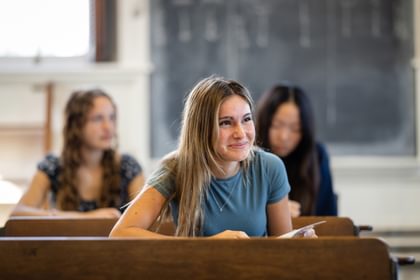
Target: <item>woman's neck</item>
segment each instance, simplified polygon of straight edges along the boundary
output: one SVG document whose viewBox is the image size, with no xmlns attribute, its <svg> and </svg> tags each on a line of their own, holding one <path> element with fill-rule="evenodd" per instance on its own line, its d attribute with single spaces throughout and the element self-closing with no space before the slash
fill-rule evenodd
<svg viewBox="0 0 420 280">
<path fill-rule="evenodd" d="M 82 148 L 81 151 L 82 152 L 83 164 L 84 165 L 87 167 L 95 167 L 99 165 L 102 159 L 103 155 L 104 152 L 102 150 L 90 149 L 86 148 Z"/>
<path fill-rule="evenodd" d="M 214 176 L 217 178 L 223 179 L 224 178 L 228 178 L 234 176 L 239 171 L 240 167 L 240 163 L 238 162 L 230 162 L 228 163 L 222 163 L 221 166 L 221 171 L 217 172 L 218 171 L 214 172 Z"/>
</svg>

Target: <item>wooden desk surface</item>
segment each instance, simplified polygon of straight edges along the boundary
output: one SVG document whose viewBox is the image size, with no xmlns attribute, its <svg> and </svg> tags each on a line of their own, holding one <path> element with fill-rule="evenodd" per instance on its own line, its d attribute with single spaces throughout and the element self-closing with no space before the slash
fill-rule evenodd
<svg viewBox="0 0 420 280">
<path fill-rule="evenodd" d="M 8 236 L 107 236 L 118 219 L 100 218 L 83 219 L 77 218 L 47 217 L 13 217 L 5 224 L 5 235 Z M 344 217 L 318 217 L 310 216 L 306 217 L 292 218 L 293 228 L 298 228 L 324 219 L 327 223 L 317 226 L 315 230 L 318 236 L 356 236 L 357 232 L 351 219 Z M 168 223 L 161 226 L 159 232 L 168 235 L 172 235 L 174 231 L 173 224 Z"/>
</svg>

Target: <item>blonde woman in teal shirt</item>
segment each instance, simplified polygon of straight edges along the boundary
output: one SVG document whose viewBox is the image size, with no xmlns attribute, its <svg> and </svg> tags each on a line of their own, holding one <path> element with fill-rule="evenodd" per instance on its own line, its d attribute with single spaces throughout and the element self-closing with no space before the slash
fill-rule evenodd
<svg viewBox="0 0 420 280">
<path fill-rule="evenodd" d="M 199 82 L 190 92 L 184 108 L 182 126 L 178 149 L 165 157 L 160 166 L 147 181 L 147 186 L 134 200 L 116 224 L 111 233 L 112 237 L 136 236 L 164 238 L 164 236 L 149 230 L 154 224 L 166 220 L 172 213 L 176 226 L 176 236 L 184 237 L 207 236 L 213 238 L 247 238 L 251 236 L 280 235 L 292 229 L 287 196 L 290 189 L 284 165 L 278 157 L 254 148 L 255 130 L 253 116 L 253 105 L 251 97 L 247 89 L 237 82 L 217 77 L 209 77 Z"/>
</svg>

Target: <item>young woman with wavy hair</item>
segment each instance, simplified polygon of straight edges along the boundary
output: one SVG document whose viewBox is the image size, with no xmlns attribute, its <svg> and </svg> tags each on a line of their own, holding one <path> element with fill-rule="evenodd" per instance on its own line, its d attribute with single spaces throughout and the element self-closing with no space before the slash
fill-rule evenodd
<svg viewBox="0 0 420 280">
<path fill-rule="evenodd" d="M 247 238 L 251 236 L 279 235 L 291 230 L 291 222 L 287 196 L 290 189 L 285 169 L 279 158 L 254 147 L 255 130 L 253 118 L 253 102 L 247 89 L 237 82 L 213 76 L 200 81 L 190 92 L 185 104 L 178 149 L 165 157 L 158 168 L 147 181 L 145 189 L 135 198 L 111 231 L 111 236 L 116 237 L 142 236 L 160 238 L 165 237 L 150 230 L 155 224 L 165 220 L 169 212 L 173 218 L 176 228 L 175 236 L 185 237 L 206 236 L 214 238 Z"/>
<path fill-rule="evenodd" d="M 132 157 L 126 154 L 119 155 L 115 149 L 116 143 L 116 107 L 110 96 L 103 91 L 98 89 L 76 91 L 72 94 L 65 107 L 65 125 L 63 131 L 63 148 L 60 158 L 51 154 L 38 164 L 38 169 L 29 187 L 11 215 L 46 215 L 92 217 L 119 217 L 123 206 L 138 193 L 144 182 L 141 168 L 138 162 Z M 47 209 L 43 207 L 46 203 L 51 206 Z"/>
</svg>

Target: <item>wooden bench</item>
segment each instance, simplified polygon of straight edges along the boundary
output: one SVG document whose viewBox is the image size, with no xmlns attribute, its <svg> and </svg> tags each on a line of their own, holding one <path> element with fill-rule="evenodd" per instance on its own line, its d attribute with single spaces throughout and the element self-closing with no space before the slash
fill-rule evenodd
<svg viewBox="0 0 420 280">
<path fill-rule="evenodd" d="M 0 241 L 0 279 L 113 279 L 296 279 L 378 279 L 383 280 L 394 279 L 395 275 L 386 244 L 378 239 L 349 237 L 327 237 L 316 239 L 291 239 L 257 238 L 246 240 L 212 240 L 203 238 L 163 240 L 137 239 L 116 239 L 87 237 L 59 238 L 42 238 L 2 237 Z"/>
<path fill-rule="evenodd" d="M 117 219 L 101 218 L 82 219 L 74 218 L 48 217 L 12 217 L 5 223 L 4 236 L 108 236 Z M 316 227 L 316 232 L 318 236 L 358 236 L 359 232 L 358 227 L 354 225 L 352 220 L 346 217 L 319 217 L 310 216 L 306 217 L 292 218 L 293 228 L 298 228 L 308 224 L 323 220 L 327 222 Z M 166 223 L 160 227 L 159 232 L 168 235 L 173 235 L 175 226 L 171 223 Z"/>
<path fill-rule="evenodd" d="M 4 227 L 4 235 L 7 236 L 80 236 L 108 236 L 110 232 L 117 220 L 114 218 L 90 218 L 86 219 L 74 218 L 48 217 L 40 217 L 11 217 L 6 223 Z"/>
<path fill-rule="evenodd" d="M 300 217 L 292 218 L 293 229 L 297 228 L 320 221 L 326 220 L 326 223 L 318 225 L 315 229 L 318 236 L 359 236 L 361 230 L 368 231 L 372 230 L 372 227 L 363 225 L 361 226 L 356 226 L 350 218 L 346 217 L 324 216 L 302 216 Z"/>
<path fill-rule="evenodd" d="M 108 236 L 113 227 L 118 220 L 115 218 L 73 218 L 51 217 L 29 216 L 23 217 L 10 217 L 7 221 L 4 227 L 4 236 L 40 236 L 38 237 L 47 236 L 65 236 L 69 237 L 84 236 L 90 236 L 103 237 Z M 174 227 L 172 223 L 165 223 L 158 229 L 161 234 L 172 235 L 174 231 Z"/>
</svg>

